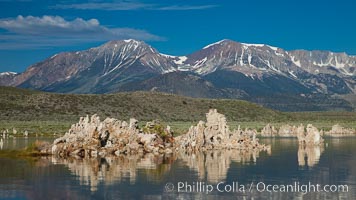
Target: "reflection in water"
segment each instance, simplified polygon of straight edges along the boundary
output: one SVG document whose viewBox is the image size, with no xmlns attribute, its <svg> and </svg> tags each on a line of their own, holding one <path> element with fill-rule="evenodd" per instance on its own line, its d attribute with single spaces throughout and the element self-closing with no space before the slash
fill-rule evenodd
<svg viewBox="0 0 356 200">
<path fill-rule="evenodd" d="M 70 158 L 65 159 L 61 158 L 52 157 L 52 164 L 62 164 L 68 167 L 72 174 L 78 177 L 81 185 L 89 185 L 92 191 L 96 191 L 99 184 L 102 183 L 109 185 L 113 184 L 117 181 L 121 181 L 124 179 L 129 180 L 131 184 L 134 184 L 137 178 L 138 170 L 143 170 L 150 181 L 158 180 L 169 171 L 174 160 L 178 159 L 183 161 L 188 168 L 198 171 L 199 179 L 208 181 L 214 183 L 225 180 L 229 169 L 232 162 L 236 162 L 246 164 L 255 163 L 259 155 L 259 151 L 219 150 L 207 152 L 200 152 L 195 154 L 180 152 L 173 156 L 169 157 L 165 157 L 162 155 L 147 154 L 143 155 L 129 155 L 117 157 L 95 158 L 86 158 L 82 159 Z"/>
<path fill-rule="evenodd" d="M 244 164 L 250 164 L 252 161 L 254 164 L 259 156 L 260 151 L 256 150 L 257 151 L 250 151 L 228 150 L 213 150 L 215 151 L 202 152 L 198 152 L 193 154 L 182 152 L 180 152 L 178 158 L 184 161 L 189 168 L 194 170 L 198 172 L 199 178 L 201 180 L 207 180 L 208 182 L 215 183 L 225 180 L 229 169 L 232 162 L 236 162 Z"/>
<path fill-rule="evenodd" d="M 162 155 L 144 154 L 146 155 L 135 155 L 114 157 L 96 158 L 83 158 L 85 159 L 77 158 L 65 158 L 67 159 L 52 157 L 52 164 L 63 164 L 67 166 L 73 175 L 78 177 L 81 185 L 87 185 L 91 187 L 91 191 L 96 191 L 99 183 L 103 183 L 106 185 L 111 185 L 120 180 L 127 179 L 132 183 L 136 182 L 137 173 L 138 169 L 153 170 L 157 173 L 147 173 L 148 176 L 161 176 L 165 173 L 170 169 L 171 158 L 167 158 Z M 147 177 L 151 180 L 158 180 L 155 178 Z"/>
<path fill-rule="evenodd" d="M 53 142 L 54 138 L 50 137 L 44 137 L 40 138 L 32 137 L 21 137 L 9 136 L 11 137 L 3 138 L 2 149 L 0 150 L 7 150 L 22 149 L 27 147 L 31 144 L 36 142 L 37 141 L 45 141 L 51 143 Z M 1 146 L 1 138 L 0 140 L 0 148 Z"/>
<path fill-rule="evenodd" d="M 356 139 L 330 140 L 325 141 L 329 144 L 327 149 L 312 147 L 298 148 L 297 140 L 279 139 L 267 140 L 272 146 L 273 154 L 268 156 L 263 153 L 231 151 L 213 151 L 205 153 L 187 154 L 181 152 L 170 157 L 156 156 L 151 154 L 116 157 L 85 159 L 60 159 L 51 157 L 26 160 L 0 157 L 0 199 L 149 199 L 269 199 L 273 200 L 288 199 L 356 199 L 356 143 Z M 237 181 L 241 184 L 247 185 L 253 182 L 263 181 L 268 184 L 291 184 L 295 181 L 305 184 L 346 184 L 350 187 L 349 192 L 332 193 L 328 192 L 314 192 L 306 194 L 299 192 L 291 192 L 287 193 L 279 192 L 274 193 L 253 191 L 245 193 L 194 193 L 166 192 L 164 189 L 167 182 L 175 183 L 186 180 L 189 184 L 198 181 L 208 182 L 216 185 L 218 181 L 229 183 Z M 17 144 L 21 146 L 24 142 L 22 138 L 17 138 Z M 298 165 L 315 166 L 310 168 L 298 167 Z"/>
<path fill-rule="evenodd" d="M 324 150 L 324 148 L 323 146 L 315 145 L 299 145 L 298 152 L 298 162 L 299 166 L 305 166 L 312 167 L 318 163 L 320 159 L 320 157 Z"/>
</svg>

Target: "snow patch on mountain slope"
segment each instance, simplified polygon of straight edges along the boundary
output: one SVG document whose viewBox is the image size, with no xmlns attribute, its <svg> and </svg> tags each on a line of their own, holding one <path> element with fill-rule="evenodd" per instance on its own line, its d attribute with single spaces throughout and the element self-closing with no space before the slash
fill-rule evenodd
<svg viewBox="0 0 356 200">
<path fill-rule="evenodd" d="M 207 57 L 204 58 L 195 62 L 194 66 L 191 68 L 195 69 L 200 67 L 207 61 Z"/>
<path fill-rule="evenodd" d="M 262 47 L 266 46 L 275 51 L 279 50 L 278 49 L 278 47 L 276 47 L 264 44 L 254 44 L 244 43 L 240 43 L 243 45 L 247 47 Z"/>
<path fill-rule="evenodd" d="M 295 56 L 290 56 L 291 60 L 296 66 L 301 67 L 301 65 L 300 61 L 295 58 Z"/>
<path fill-rule="evenodd" d="M 2 72 L 4 73 L 0 73 L 0 76 L 4 76 L 15 75 L 18 73 L 14 72 Z"/>
<path fill-rule="evenodd" d="M 284 57 L 284 54 L 280 53 L 276 51 L 275 53 L 277 56 Z"/>
<path fill-rule="evenodd" d="M 174 63 L 178 65 L 181 65 L 189 58 L 185 56 L 180 56 L 176 58 L 178 58 L 178 60 L 174 60 Z"/>
<path fill-rule="evenodd" d="M 317 62 L 313 61 L 313 65 L 321 67 L 325 67 L 332 66 L 338 69 L 344 69 L 348 64 L 349 63 L 339 62 L 337 57 L 335 55 L 334 57 L 330 57 L 328 61 L 327 62 L 323 62 L 321 59 L 320 62 Z"/>
<path fill-rule="evenodd" d="M 176 69 L 172 68 L 171 69 L 165 70 L 163 71 L 163 75 L 164 74 L 177 71 Z"/>
<path fill-rule="evenodd" d="M 123 41 L 127 43 L 134 42 L 138 42 L 135 40 L 131 39 L 127 39 Z"/>
<path fill-rule="evenodd" d="M 345 64 L 341 62 L 342 63 L 339 63 L 336 56 L 334 57 L 335 61 L 335 67 L 339 69 L 342 68 L 346 67 L 345 66 Z"/>
<path fill-rule="evenodd" d="M 205 49 L 206 49 L 215 45 L 221 44 L 222 42 L 226 41 L 226 39 L 222 39 L 224 40 L 221 40 L 217 42 L 210 44 L 202 48 Z"/>
<path fill-rule="evenodd" d="M 212 69 L 208 70 L 202 67 L 201 67 L 199 68 L 195 71 L 195 72 L 201 75 L 206 74 L 208 73 L 206 72 L 212 73 L 216 71 L 217 69 L 217 67 L 213 67 Z"/>
<path fill-rule="evenodd" d="M 294 73 L 293 71 L 288 71 L 289 74 L 295 78 L 297 78 L 297 77 Z"/>
<path fill-rule="evenodd" d="M 177 56 L 167 55 L 169 54 L 158 53 L 161 55 L 167 58 L 177 58 Z"/>
<path fill-rule="evenodd" d="M 249 47 L 262 47 L 266 45 L 264 44 L 254 44 L 244 43 L 240 43 L 243 45 Z"/>
<path fill-rule="evenodd" d="M 343 74 L 349 76 L 353 76 L 354 74 L 346 71 L 345 68 L 341 68 L 339 71 Z"/>
<path fill-rule="evenodd" d="M 267 45 L 268 47 L 275 51 L 279 50 L 278 49 L 278 47 L 271 46 Z"/>
</svg>

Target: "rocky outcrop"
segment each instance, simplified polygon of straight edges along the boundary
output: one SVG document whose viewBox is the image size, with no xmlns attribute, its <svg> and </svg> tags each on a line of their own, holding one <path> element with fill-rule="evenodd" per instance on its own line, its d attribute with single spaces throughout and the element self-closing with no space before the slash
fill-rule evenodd
<svg viewBox="0 0 356 200">
<path fill-rule="evenodd" d="M 281 125 L 279 129 L 275 128 L 273 125 L 269 124 L 268 124 L 261 130 L 260 135 L 264 137 L 297 137 L 298 133 L 299 131 L 300 133 L 300 125 L 299 127 L 288 125 L 290 124 Z M 302 129 L 303 129 L 304 132 L 304 126 Z"/>
<path fill-rule="evenodd" d="M 323 144 L 323 140 L 321 136 L 321 134 L 317 128 L 310 124 L 308 124 L 306 128 L 306 132 L 304 132 L 304 128 L 303 126 L 300 126 L 299 130 L 297 137 L 298 137 L 298 141 L 300 145 L 313 146 L 321 145 Z M 303 131 L 302 132 L 302 127 L 303 127 Z"/>
<path fill-rule="evenodd" d="M 164 129 L 161 124 L 154 124 L 155 130 L 152 130 L 148 127 L 144 127 L 151 132 L 146 132 L 138 129 L 137 120 L 131 118 L 129 123 L 112 118 L 107 118 L 102 122 L 97 115 L 93 115 L 91 118 L 85 117 L 80 118 L 79 122 L 73 125 L 64 136 L 56 139 L 53 144 L 51 150 L 52 154 L 58 155 L 62 157 L 73 156 L 88 157 L 93 157 L 111 155 L 146 153 L 152 153 L 156 154 L 163 153 L 172 153 L 172 135 L 169 129 Z"/>
<path fill-rule="evenodd" d="M 298 153 L 298 162 L 299 166 L 305 166 L 312 167 L 318 163 L 321 155 L 324 150 L 322 135 L 322 131 L 319 131 L 317 128 L 310 124 L 308 124 L 306 128 L 306 133 L 304 127 L 302 124 L 297 128 L 296 127 L 296 132 L 299 144 Z"/>
<path fill-rule="evenodd" d="M 292 126 L 287 124 L 286 125 L 282 125 L 279 129 L 278 134 L 278 136 L 283 137 L 295 137 L 297 134 L 297 128 L 296 126 Z"/>
<path fill-rule="evenodd" d="M 313 134 L 318 132 L 319 135 L 323 135 L 323 131 L 317 131 L 319 130 L 315 127 L 311 125 L 308 125 L 307 129 L 307 133 L 305 132 L 305 128 L 303 124 L 301 124 L 298 126 L 292 126 L 288 124 L 281 125 L 279 129 L 275 128 L 273 125 L 269 124 L 267 124 L 261 131 L 259 134 L 264 137 L 297 137 L 299 141 L 300 140 L 304 140 L 308 134 L 308 126 L 309 128 L 309 132 L 314 132 L 310 134 L 315 135 Z"/>
<path fill-rule="evenodd" d="M 277 136 L 278 132 L 275 128 L 275 127 L 270 124 L 267 124 L 261 131 L 260 135 L 266 137 L 272 137 Z"/>
<path fill-rule="evenodd" d="M 295 130 L 295 135 L 297 136 L 298 140 L 298 141 L 303 140 L 303 139 L 305 136 L 305 128 L 303 124 L 300 124 Z"/>
<path fill-rule="evenodd" d="M 351 136 L 356 136 L 356 130 L 354 129 L 349 128 L 345 128 L 338 124 L 334 125 L 333 125 L 331 130 L 326 132 L 325 133 L 324 135 L 332 137 L 336 137 Z"/>
<path fill-rule="evenodd" d="M 181 136 L 175 137 L 175 145 L 177 149 L 189 151 L 202 151 L 216 149 L 229 149 L 252 150 L 250 149 L 268 150 L 270 147 L 259 143 L 256 137 L 256 132 L 252 131 L 248 131 L 246 132 L 239 129 L 237 130 L 230 131 L 225 118 L 223 114 L 218 113 L 216 109 L 212 109 L 206 114 L 207 122 L 200 121 L 196 126 L 191 126 L 187 134 Z"/>
<path fill-rule="evenodd" d="M 169 126 L 165 127 L 158 121 L 149 122 L 140 130 L 138 126 L 138 121 L 135 119 L 130 119 L 130 123 L 112 118 L 107 118 L 102 122 L 97 115 L 93 115 L 90 119 L 88 116 L 80 118 L 79 122 L 73 125 L 64 136 L 56 139 L 51 147 L 50 152 L 61 157 L 75 156 L 84 157 L 103 157 L 111 155 L 132 154 L 143 154 L 147 153 L 160 154 L 171 154 L 175 150 L 194 151 L 220 149 L 257 150 L 255 151 L 266 150 L 270 150 L 270 147 L 259 143 L 256 137 L 257 131 L 248 129 L 242 130 L 241 129 L 230 131 L 225 118 L 223 114 L 218 113 L 216 109 L 212 109 L 206 114 L 207 122 L 200 121 L 197 126 L 193 126 L 189 129 L 188 133 L 174 138 L 172 130 Z"/>
</svg>

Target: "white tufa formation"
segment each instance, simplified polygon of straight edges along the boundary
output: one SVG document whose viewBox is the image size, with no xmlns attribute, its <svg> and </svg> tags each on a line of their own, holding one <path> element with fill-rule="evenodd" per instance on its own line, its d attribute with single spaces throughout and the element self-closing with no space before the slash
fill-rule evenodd
<svg viewBox="0 0 356 200">
<path fill-rule="evenodd" d="M 206 114 L 207 122 L 200 121 L 196 126 L 192 126 L 189 130 L 187 134 L 179 136 L 175 139 L 177 149 L 185 150 L 190 151 L 201 151 L 216 149 L 224 149 L 255 150 L 267 150 L 271 147 L 259 143 L 256 137 L 256 130 L 249 130 L 243 131 L 239 129 L 237 130 L 230 131 L 227 125 L 225 116 L 219 113 L 218 113 L 216 109 L 210 109 L 208 113 Z"/>
</svg>

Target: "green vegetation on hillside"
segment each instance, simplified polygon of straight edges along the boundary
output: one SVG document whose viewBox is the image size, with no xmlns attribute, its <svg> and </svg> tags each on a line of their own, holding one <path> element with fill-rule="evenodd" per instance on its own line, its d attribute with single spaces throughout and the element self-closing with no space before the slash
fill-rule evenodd
<svg viewBox="0 0 356 200">
<path fill-rule="evenodd" d="M 41 92 L 8 87 L 0 87 L 0 130 L 5 128 L 11 132 L 14 126 L 20 134 L 27 130 L 31 134 L 35 133 L 44 134 L 63 133 L 68 130 L 71 124 L 76 123 L 81 116 L 91 115 L 96 113 L 103 119 L 110 117 L 128 121 L 130 117 L 134 117 L 140 121 L 142 125 L 147 121 L 157 119 L 168 124 L 178 133 L 182 133 L 200 120 L 205 120 L 205 114 L 211 108 L 215 108 L 221 113 L 225 114 L 232 129 L 241 124 L 242 129 L 246 127 L 260 129 L 269 122 L 277 126 L 283 123 L 296 124 L 305 123 L 312 123 L 320 128 L 328 129 L 335 123 L 339 123 L 347 127 L 356 127 L 356 112 L 319 112 L 285 113 L 265 108 L 259 105 L 239 100 L 227 100 L 203 99 L 184 97 L 170 94 L 151 92 L 140 92 L 97 95 L 59 94 Z"/>
<path fill-rule="evenodd" d="M 67 121 L 78 120 L 79 116 L 91 115 L 97 113 L 101 118 L 110 117 L 128 120 L 131 116 L 141 121 L 148 121 L 154 119 L 158 119 L 164 121 L 197 121 L 205 118 L 205 113 L 211 108 L 216 108 L 220 112 L 225 114 L 230 121 L 279 121 L 287 119 L 288 115 L 248 102 L 239 100 L 225 100 L 203 99 L 191 98 L 168 94 L 151 92 L 143 92 L 123 93 L 99 95 L 83 95 L 46 93 L 7 87 L 0 87 L 0 120 L 17 121 L 37 120 L 38 121 Z"/>
</svg>

